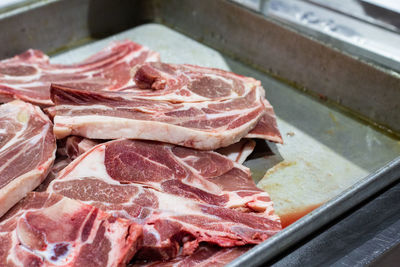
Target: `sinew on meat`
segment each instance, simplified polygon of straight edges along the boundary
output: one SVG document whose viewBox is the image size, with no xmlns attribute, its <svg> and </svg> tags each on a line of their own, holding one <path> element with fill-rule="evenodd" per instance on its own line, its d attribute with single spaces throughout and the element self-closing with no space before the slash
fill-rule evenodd
<svg viewBox="0 0 400 267">
<path fill-rule="evenodd" d="M 0 105 L 0 204 L 0 217 L 6 212 L 29 192 L 35 189 L 45 178 L 55 160 L 56 142 L 53 133 L 52 124 L 45 114 L 41 111 L 39 107 L 17 100 L 6 104 Z"/>
<path fill-rule="evenodd" d="M 83 201 L 111 213 L 116 216 L 129 219 L 143 226 L 143 244 L 136 257 L 143 259 L 157 259 L 166 260 L 181 255 L 191 255 L 202 241 L 225 247 L 229 247 L 260 243 L 281 229 L 279 218 L 275 215 L 272 203 L 267 193 L 256 187 L 247 168 L 215 152 L 201 151 L 155 142 L 131 140 L 117 140 L 98 145 L 76 159 L 51 183 L 47 191 L 61 194 L 65 196 Z"/>
<path fill-rule="evenodd" d="M 135 67 L 132 72 L 137 88 L 128 90 L 138 95 L 157 100 L 165 100 L 173 102 L 197 102 L 215 100 L 223 101 L 230 100 L 243 96 L 250 90 L 257 88 L 260 92 L 264 101 L 265 113 L 253 129 L 248 133 L 247 138 L 259 138 L 279 143 L 284 143 L 277 126 L 275 113 L 270 103 L 264 98 L 265 92 L 260 82 L 250 77 L 247 77 L 223 70 L 186 64 L 181 65 L 173 64 L 167 64 L 159 62 L 149 62 Z M 151 89 L 155 89 L 142 91 L 139 89 Z"/>
<path fill-rule="evenodd" d="M 132 86 L 133 82 L 130 75 L 130 69 L 136 65 L 149 61 L 159 61 L 159 54 L 129 40 L 125 41 L 114 42 L 97 53 L 80 63 L 70 65 L 50 64 L 49 57 L 40 51 L 31 49 L 14 57 L 0 61 L 0 102 L 7 102 L 14 99 L 18 99 L 33 103 L 42 106 L 51 106 L 53 104 L 50 98 L 50 83 L 57 83 L 67 85 L 86 90 L 118 90 L 122 88 Z"/>
</svg>

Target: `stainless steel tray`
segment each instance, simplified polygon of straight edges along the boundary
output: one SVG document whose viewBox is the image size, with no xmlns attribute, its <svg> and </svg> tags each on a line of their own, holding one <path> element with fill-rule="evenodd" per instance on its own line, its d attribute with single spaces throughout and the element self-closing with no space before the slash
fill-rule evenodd
<svg viewBox="0 0 400 267">
<path fill-rule="evenodd" d="M 114 39 L 131 39 L 159 52 L 164 62 L 189 63 L 226 69 L 260 79 L 267 92 L 267 97 L 274 106 L 278 117 L 278 125 L 284 137 L 285 145 L 271 145 L 274 156 L 253 158 L 245 163 L 251 168 L 256 183 L 260 180 L 268 169 L 283 160 L 292 162 L 305 161 L 323 177 L 346 177 L 347 185 L 333 189 L 336 197 L 231 263 L 232 266 L 257 266 L 270 259 L 375 193 L 400 178 L 400 144 L 399 140 L 400 120 L 400 73 L 361 61 L 279 24 L 272 20 L 227 1 L 139 1 L 123 0 L 117 1 L 95 0 L 50 0 L 44 1 L 32 1 L 27 5 L 0 14 L 0 58 L 8 57 L 32 47 L 53 54 L 52 62 L 71 63 L 97 51 Z M 307 168 L 292 170 L 305 175 L 309 174 Z"/>
</svg>

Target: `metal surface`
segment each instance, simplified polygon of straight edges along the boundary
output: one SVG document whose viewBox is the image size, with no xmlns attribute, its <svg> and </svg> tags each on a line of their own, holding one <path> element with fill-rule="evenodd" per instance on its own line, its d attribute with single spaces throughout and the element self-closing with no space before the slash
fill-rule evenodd
<svg viewBox="0 0 400 267">
<path fill-rule="evenodd" d="M 400 165 L 400 160 L 399 158 L 378 171 L 363 179 L 335 198 L 302 218 L 282 231 L 235 260 L 228 266 L 258 266 L 272 259 L 280 253 L 327 223 L 350 209 L 389 184 L 399 179 Z"/>
<path fill-rule="evenodd" d="M 242 60 L 261 70 L 279 74 L 280 78 L 319 92 L 335 100 L 342 99 L 342 104 L 358 112 L 371 112 L 370 117 L 378 122 L 384 121 L 393 128 L 400 127 L 399 119 L 400 79 L 395 74 L 360 61 L 321 44 L 229 2 L 221 1 L 61 1 L 53 1 L 46 4 L 40 0 L 34 7 L 14 11 L 10 14 L 0 15 L 0 40 L 10 46 L 0 46 L 0 55 L 4 57 L 30 47 L 53 51 L 87 41 L 86 45 L 61 53 L 52 58 L 52 62 L 71 63 L 94 53 L 114 39 L 131 39 L 160 52 L 163 62 L 189 63 L 226 69 L 260 79 L 267 91 L 267 97 L 274 106 L 278 117 L 278 124 L 284 136 L 285 145 L 271 145 L 274 156 L 255 158 L 245 163 L 251 168 L 256 181 L 262 177 L 267 169 L 282 161 L 301 162 L 306 164 L 293 164 L 292 171 L 319 178 L 323 182 L 331 182 L 346 177 L 347 183 L 331 190 L 337 197 L 233 262 L 231 266 L 255 266 L 268 260 L 400 177 L 400 142 L 338 109 L 327 100 L 315 98 L 232 58 Z M 182 31 L 185 35 L 159 24 L 146 24 L 118 34 L 114 33 L 149 20 L 165 24 Z M 20 25 L 28 25 L 27 32 L 36 36 L 31 39 L 21 37 Z M 206 43 L 225 53 L 218 52 L 190 38 L 186 35 Z M 70 27 L 64 27 L 69 19 L 75 20 Z M 101 16 L 110 11 L 109 22 Z M 296 169 L 296 166 L 312 166 L 311 170 L 306 168 Z M 106 35 L 110 37 L 94 42 L 93 40 Z M 66 14 L 61 16 L 51 17 L 53 13 Z"/>
<path fill-rule="evenodd" d="M 225 1 L 186 1 L 183 6 L 181 1 L 155 1 L 156 18 L 195 39 L 205 43 L 225 53 L 264 71 L 271 73 L 287 82 L 348 108 L 360 117 L 387 127 L 400 133 L 400 77 L 399 73 L 364 62 L 354 57 L 304 35 L 280 23 L 273 19 L 250 11 L 237 4 Z"/>
<path fill-rule="evenodd" d="M 308 96 L 294 90 L 286 85 L 229 58 L 220 53 L 166 27 L 158 24 L 146 24 L 102 40 L 94 42 L 58 55 L 51 59 L 56 63 L 72 63 L 83 59 L 94 51 L 98 51 L 113 40 L 131 39 L 160 52 L 163 61 L 173 63 L 187 63 L 230 70 L 245 75 L 249 75 L 259 79 L 266 88 L 268 97 L 275 107 L 278 118 L 279 127 L 284 135 L 285 145 L 270 146 L 276 155 L 268 157 L 259 157 L 246 162 L 253 172 L 253 177 L 256 181 L 260 179 L 268 169 L 281 160 L 292 161 L 306 160 L 313 169 L 317 169 L 318 178 L 332 186 L 332 196 L 337 194 L 385 163 L 400 154 L 400 143 L 373 129 L 369 126 L 352 119 Z M 365 197 L 369 196 L 371 192 L 360 189 L 361 185 L 354 186 L 351 195 L 355 192 L 360 192 L 360 196 L 352 201 L 348 200 L 330 204 L 332 209 L 340 207 L 335 213 L 324 209 L 314 212 L 315 216 L 298 225 L 293 232 L 289 232 L 283 237 L 289 245 L 310 233 L 342 212 L 346 209 L 351 207 Z M 293 172 L 312 178 L 308 169 L 298 169 L 294 166 Z M 346 183 L 334 183 L 341 177 L 346 177 Z M 261 250 L 263 255 L 257 257 L 263 261 L 268 254 Z M 294 132 L 295 136 L 287 136 L 286 132 Z M 276 247 L 267 243 L 269 254 L 273 251 L 268 246 Z M 383 186 L 390 182 L 390 177 L 384 181 Z M 344 136 L 348 138 L 348 142 L 341 142 Z M 379 190 L 379 184 L 375 184 L 374 189 Z M 283 247 L 278 246 L 277 254 Z M 371 177 L 371 184 L 376 179 Z M 327 196 L 320 196 L 325 201 Z M 316 221 L 309 225 L 310 220 Z M 325 217 L 321 221 L 321 214 Z M 252 256 L 249 263 L 253 263 Z M 241 260 L 238 265 L 244 264 Z M 373 151 L 374 157 L 370 157 Z M 282 245 L 283 241 L 277 241 Z"/>
<path fill-rule="evenodd" d="M 371 198 L 366 202 L 330 223 L 315 234 L 307 238 L 300 244 L 286 252 L 280 258 L 276 259 L 268 264 L 274 267 L 295 266 L 350 266 L 354 267 L 363 266 L 397 266 L 400 261 L 400 204 L 400 184 L 398 181 L 394 186 Z M 397 261 L 392 257 L 397 255 Z M 390 265 L 384 263 L 392 261 Z"/>
</svg>

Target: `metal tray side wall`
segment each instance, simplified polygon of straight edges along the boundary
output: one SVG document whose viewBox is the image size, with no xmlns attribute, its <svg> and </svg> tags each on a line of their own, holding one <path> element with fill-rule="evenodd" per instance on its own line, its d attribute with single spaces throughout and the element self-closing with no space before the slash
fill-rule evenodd
<svg viewBox="0 0 400 267">
<path fill-rule="evenodd" d="M 228 1 L 216 1 L 212 0 L 198 1 L 185 1 L 185 6 L 178 0 L 170 1 L 156 1 L 157 18 L 163 22 L 194 38 L 243 61 L 275 75 L 287 81 L 346 107 L 368 120 L 388 127 L 394 131 L 400 133 L 400 74 L 379 68 L 342 53 L 319 42 L 304 36 L 269 19 Z"/>
</svg>

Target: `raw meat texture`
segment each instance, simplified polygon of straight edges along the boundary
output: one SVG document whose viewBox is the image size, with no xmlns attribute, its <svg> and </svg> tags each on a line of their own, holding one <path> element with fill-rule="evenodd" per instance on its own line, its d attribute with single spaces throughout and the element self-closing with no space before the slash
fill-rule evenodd
<svg viewBox="0 0 400 267">
<path fill-rule="evenodd" d="M 265 108 L 262 98 L 261 90 L 255 88 L 246 94 L 232 100 L 220 101 L 210 101 L 179 103 L 143 98 L 139 98 L 130 92 L 98 92 L 73 89 L 58 85 L 51 85 L 51 96 L 56 106 L 56 115 L 54 119 L 54 132 L 57 138 L 62 138 L 69 135 L 78 135 L 93 139 L 108 139 L 129 138 L 161 141 L 204 150 L 211 150 L 230 145 L 238 141 L 254 128 L 257 123 L 265 113 Z"/>
<path fill-rule="evenodd" d="M 127 220 L 114 217 L 92 206 L 55 194 L 41 192 L 30 193 L 3 217 L 0 222 L 0 266 L 112 266 L 123 266 L 132 258 L 140 241 L 142 231 L 142 227 Z"/>
<path fill-rule="evenodd" d="M 260 82 L 254 79 L 218 69 L 208 68 L 191 65 L 185 65 L 167 64 L 159 62 L 151 62 L 140 65 L 138 65 L 132 70 L 134 79 L 138 88 L 130 90 L 137 95 L 153 99 L 175 102 L 190 102 L 213 101 L 217 100 L 222 101 L 236 99 L 248 94 L 252 90 L 256 89 L 261 91 L 261 97 L 264 99 L 265 113 L 254 129 L 252 129 L 246 137 L 251 138 L 260 138 L 279 143 L 284 143 L 277 126 L 275 113 L 270 103 L 264 98 L 265 92 Z M 144 89 L 154 89 L 152 90 L 142 90 Z"/>
<path fill-rule="evenodd" d="M 43 106 L 48 106 L 53 104 L 51 100 L 49 91 L 51 83 L 55 82 L 61 84 L 73 86 L 77 88 L 91 90 L 118 90 L 125 87 L 131 87 L 134 83 L 131 78 L 130 71 L 135 65 L 149 61 L 159 61 L 159 54 L 131 41 L 124 41 L 122 42 L 113 42 L 107 47 L 80 63 L 71 65 L 50 64 L 48 56 L 40 51 L 31 49 L 12 58 L 0 61 L 0 102 L 5 102 L 15 99 L 19 99 Z"/>
<path fill-rule="evenodd" d="M 283 140 L 278 128 L 276 120 L 276 116 L 274 111 L 272 107 L 268 101 L 264 99 L 265 111 L 266 113 L 263 115 L 257 124 L 246 136 L 248 138 L 258 138 L 267 140 L 278 143 L 283 144 Z"/>
<path fill-rule="evenodd" d="M 218 69 L 202 67 L 193 65 L 184 64 L 180 65 L 176 64 L 169 64 L 158 62 L 150 62 L 133 67 L 132 74 L 133 78 L 136 84 L 136 88 L 128 88 L 134 95 L 149 98 L 147 99 L 160 100 L 174 102 L 193 102 L 212 101 L 219 100 L 219 101 L 236 99 L 248 94 L 254 90 L 261 90 L 261 97 L 264 97 L 264 92 L 259 81 L 249 77 L 245 77 L 234 73 Z"/>
<path fill-rule="evenodd" d="M 145 262 L 137 262 L 131 267 L 186 267 L 190 266 L 203 267 L 222 267 L 229 263 L 249 250 L 252 246 L 246 246 L 230 248 L 222 248 L 215 246 L 205 245 L 203 244 L 192 254 L 188 256 L 184 256 L 180 257 L 167 261 Z"/>
<path fill-rule="evenodd" d="M 191 255 L 201 242 L 208 242 L 224 247 L 229 247 L 260 243 L 281 229 L 279 218 L 274 213 L 273 205 L 267 193 L 256 187 L 247 168 L 215 152 L 201 151 L 149 141 L 117 140 L 98 145 L 79 157 L 64 169 L 50 185 L 47 191 L 59 193 L 65 196 L 83 201 L 107 211 L 119 217 L 127 218 L 144 226 L 143 245 L 137 254 L 137 258 L 166 260 L 181 255 Z"/>
<path fill-rule="evenodd" d="M 245 138 L 243 139 L 242 139 L 238 142 L 227 147 L 221 148 L 217 150 L 217 152 L 223 155 L 224 155 L 233 161 L 242 164 L 253 151 L 256 145 L 256 141 L 249 139 Z"/>
<path fill-rule="evenodd" d="M 58 145 L 57 150 L 57 155 L 61 157 L 66 157 L 72 161 L 82 154 L 84 153 L 93 147 L 99 144 L 99 142 L 95 140 L 91 140 L 86 138 L 84 138 L 77 136 L 71 136 L 69 137 L 64 139 L 62 143 Z"/>
<path fill-rule="evenodd" d="M 58 140 L 57 145 L 57 150 L 55 162 L 46 178 L 39 186 L 35 191 L 42 192 L 46 190 L 51 181 L 55 179 L 60 171 L 63 169 L 76 158 L 80 155 L 84 153 L 96 145 L 100 143 L 100 142 L 76 136 L 70 136 L 64 139 Z"/>
<path fill-rule="evenodd" d="M 0 217 L 6 212 L 29 192 L 33 190 L 43 181 L 50 169 L 54 161 L 56 148 L 56 142 L 54 137 L 52 124 L 45 114 L 39 108 L 28 103 L 17 100 L 0 106 L 0 207 Z"/>
</svg>

